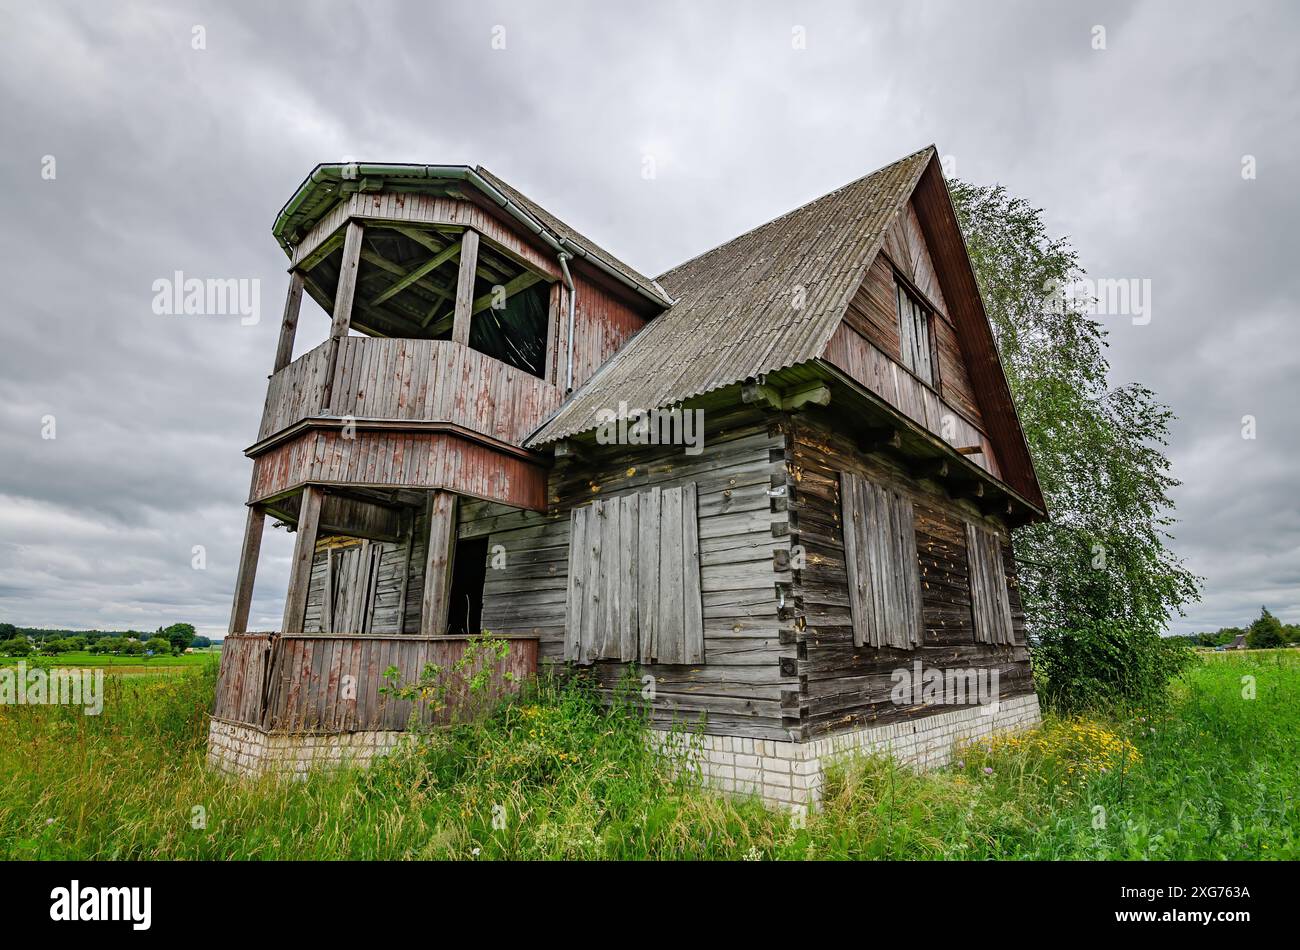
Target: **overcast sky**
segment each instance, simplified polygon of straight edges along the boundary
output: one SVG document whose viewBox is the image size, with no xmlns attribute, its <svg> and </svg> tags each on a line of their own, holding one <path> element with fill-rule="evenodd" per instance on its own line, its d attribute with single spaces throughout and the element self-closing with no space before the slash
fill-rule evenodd
<svg viewBox="0 0 1300 950">
<path fill-rule="evenodd" d="M 0 0 L 0 619 L 28 626 L 152 628 L 183 619 L 220 634 L 227 622 L 251 465 L 241 452 L 256 436 L 286 282 L 286 260 L 269 233 L 276 212 L 318 161 L 481 163 L 650 276 L 932 141 L 963 180 L 1002 184 L 1045 210 L 1053 234 L 1068 234 L 1092 276 L 1151 280 L 1151 322 L 1107 317 L 1115 380 L 1147 382 L 1179 415 L 1169 450 L 1179 479 L 1175 549 L 1205 581 L 1205 596 L 1176 630 L 1247 623 L 1264 603 L 1285 620 L 1300 621 L 1300 516 L 1297 512 L 1296 321 L 1297 138 L 1300 134 L 1300 12 L 1294 4 L 1054 3 L 377 3 L 25 3 Z M 260 280 L 260 321 L 155 314 L 153 282 L 179 271 L 187 277 Z M 251 626 L 278 627 L 291 537 L 275 530 L 265 544 Z M 299 328 L 299 349 L 323 340 L 327 324 L 318 311 Z M 1242 439 L 1242 416 L 1256 416 L 1257 438 Z M 1242 178 L 1243 156 L 1254 156 L 1256 178 Z M 656 178 L 642 177 L 645 156 L 653 156 Z"/>
</svg>

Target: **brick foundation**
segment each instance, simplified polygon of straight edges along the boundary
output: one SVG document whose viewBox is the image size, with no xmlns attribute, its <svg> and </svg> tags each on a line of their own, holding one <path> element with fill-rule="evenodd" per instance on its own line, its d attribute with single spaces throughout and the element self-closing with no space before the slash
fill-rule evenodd
<svg viewBox="0 0 1300 950">
<path fill-rule="evenodd" d="M 688 736 L 660 733 L 657 742 L 673 741 L 678 749 L 692 745 L 691 757 L 705 785 L 732 795 L 759 795 L 766 803 L 780 807 L 815 806 L 820 800 L 824 768 L 837 758 L 856 753 L 883 753 L 924 770 L 947 765 L 956 744 L 996 733 L 1021 731 L 1042 721 L 1037 695 L 1029 694 L 1002 701 L 994 714 L 980 707 L 966 707 L 876 727 L 842 732 L 805 742 L 799 742 L 711 735 Z"/>
<path fill-rule="evenodd" d="M 996 733 L 1021 731 L 1042 721 L 1037 695 L 1031 694 L 1002 701 L 994 714 L 979 707 L 965 707 L 882 726 L 842 732 L 805 742 L 710 735 L 689 736 L 653 731 L 653 739 L 661 748 L 671 742 L 679 749 L 689 745 L 692 761 L 705 785 L 731 795 L 755 795 L 776 807 L 814 806 L 819 802 L 825 767 L 839 757 L 857 753 L 883 753 L 924 770 L 948 765 L 954 745 Z M 406 734 L 401 731 L 282 734 L 214 718 L 210 723 L 208 765 L 231 775 L 282 774 L 302 778 L 309 769 L 367 765 L 373 758 L 391 751 Z"/>
<path fill-rule="evenodd" d="M 213 718 L 210 722 L 207 761 L 209 766 L 228 774 L 239 776 L 277 774 L 304 777 L 309 769 L 326 769 L 368 765 L 373 758 L 392 750 L 405 734 L 399 731 L 378 731 L 343 733 L 268 733 L 257 727 Z"/>
</svg>

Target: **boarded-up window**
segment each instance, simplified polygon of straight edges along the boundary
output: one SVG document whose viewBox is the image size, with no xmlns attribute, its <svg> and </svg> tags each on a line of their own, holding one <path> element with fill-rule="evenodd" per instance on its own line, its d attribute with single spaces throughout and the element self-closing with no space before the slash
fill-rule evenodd
<svg viewBox="0 0 1300 950">
<path fill-rule="evenodd" d="M 900 284 L 896 284 L 896 300 L 899 319 L 901 360 L 906 367 L 927 383 L 934 385 L 930 331 L 929 314 L 924 306 Z"/>
<path fill-rule="evenodd" d="M 841 492 L 845 553 L 855 645 L 911 649 L 921 643 L 923 627 L 920 582 L 913 507 L 909 498 L 897 491 L 848 472 L 841 475 Z"/>
<path fill-rule="evenodd" d="M 674 488 L 655 488 L 639 493 L 599 500 L 572 511 L 567 608 L 566 659 L 586 664 L 601 659 L 670 664 L 703 662 L 704 654 L 696 485 L 692 483 Z"/>
<path fill-rule="evenodd" d="M 1008 585 L 1003 558 L 1001 537 L 998 533 L 967 522 L 966 533 L 972 610 L 976 642 L 993 644 L 1012 644 L 1014 640 Z"/>
</svg>

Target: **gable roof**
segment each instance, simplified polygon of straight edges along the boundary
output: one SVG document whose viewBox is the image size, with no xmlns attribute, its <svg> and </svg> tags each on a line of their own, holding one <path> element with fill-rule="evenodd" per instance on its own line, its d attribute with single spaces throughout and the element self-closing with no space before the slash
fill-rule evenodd
<svg viewBox="0 0 1300 950">
<path fill-rule="evenodd" d="M 657 280 L 677 301 L 649 323 L 586 383 L 538 430 L 528 444 L 534 447 L 593 429 L 598 423 L 597 412 L 625 401 L 634 410 L 660 407 L 819 357 L 876 255 L 898 210 L 903 207 L 936 149 L 930 145 L 754 229 L 661 275 Z M 802 308 L 795 304 L 799 288 L 803 288 Z"/>
</svg>

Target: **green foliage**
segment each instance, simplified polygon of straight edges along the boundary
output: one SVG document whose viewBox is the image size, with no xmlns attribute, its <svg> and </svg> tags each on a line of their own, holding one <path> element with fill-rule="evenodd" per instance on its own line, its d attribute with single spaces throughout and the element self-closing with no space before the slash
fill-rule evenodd
<svg viewBox="0 0 1300 950">
<path fill-rule="evenodd" d="M 1111 706 L 1150 708 L 1159 707 L 1166 699 L 1168 682 L 1196 661 L 1195 654 L 1178 638 L 1164 638 L 1150 631 L 1113 622 L 1096 621 L 1068 630 L 1051 629 L 1041 633 L 1033 653 L 1035 678 L 1040 697 L 1047 705 L 1064 713 L 1075 713 L 1088 708 L 1099 709 Z"/>
<path fill-rule="evenodd" d="M 196 635 L 194 625 L 186 623 L 175 623 L 159 631 L 159 636 L 168 640 L 172 649 L 178 652 L 182 652 L 190 646 Z"/>
<path fill-rule="evenodd" d="M 18 636 L 19 632 L 17 627 L 10 623 L 0 623 L 0 643 L 8 641 Z"/>
<path fill-rule="evenodd" d="M 6 641 L 0 643 L 0 654 L 11 656 L 26 656 L 32 653 L 33 649 L 30 643 L 24 638 L 19 637 Z"/>
<path fill-rule="evenodd" d="M 144 645 L 145 651 L 150 651 L 155 654 L 162 654 L 171 653 L 173 649 L 172 643 L 168 640 L 161 637 L 155 637 L 148 640 Z"/>
<path fill-rule="evenodd" d="M 1083 685 L 1085 671 L 1105 673 L 1088 658 L 1107 654 L 1124 659 L 1149 676 L 1171 668 L 1156 633 L 1164 628 L 1170 615 L 1199 596 L 1199 582 L 1167 548 L 1173 508 L 1168 492 L 1177 485 L 1163 451 L 1173 414 L 1141 383 L 1110 387 L 1104 328 L 1079 305 L 1051 295 L 1084 275 L 1068 242 L 1048 236 L 1040 210 L 996 187 L 981 187 L 951 180 L 950 189 L 1052 520 L 1018 529 L 1015 538 L 1023 603 L 1032 640 L 1058 639 L 1050 658 L 1057 681 Z M 1110 685 L 1132 684 L 1141 678 L 1132 669 L 1086 683 L 1089 696 L 1105 696 Z M 1061 665 L 1077 657 L 1085 665 L 1069 673 Z M 1129 638 L 1125 649 L 1116 638 Z"/>
<path fill-rule="evenodd" d="M 1247 634 L 1247 646 L 1251 649 L 1264 649 L 1284 646 L 1286 642 L 1282 625 L 1274 615 L 1265 608 L 1261 608 L 1261 616 L 1252 623 Z"/>
<path fill-rule="evenodd" d="M 400 680 L 400 669 L 391 665 L 384 673 L 385 684 L 379 688 L 379 693 L 415 703 L 411 729 L 423 721 L 443 722 L 448 714 L 473 716 L 482 711 L 490 698 L 488 691 L 494 680 L 494 673 L 510 653 L 510 641 L 485 634 L 469 638 L 465 651 L 450 667 L 428 662 L 415 682 L 403 684 Z M 505 672 L 502 679 L 508 683 L 515 681 L 514 673 Z M 430 716 L 421 721 L 420 714 L 424 710 Z"/>
<path fill-rule="evenodd" d="M 628 700 L 611 709 L 582 681 L 542 681 L 484 722 L 430 732 L 371 769 L 313 774 L 308 781 L 232 781 L 204 767 L 204 754 L 217 661 L 207 656 L 202 670 L 147 677 L 107 676 L 104 714 L 93 718 L 72 707 L 0 707 L 0 859 L 594 859 L 1059 859 L 1192 860 L 1300 857 L 1300 652 L 1209 654 L 1176 685 L 1166 714 L 1065 721 L 1050 717 L 1041 732 L 964 750 L 951 770 L 923 775 L 874 757 L 846 763 L 828 775 L 822 808 L 801 827 L 786 813 L 700 791 L 678 760 L 663 760 L 646 743 L 644 714 Z M 191 823 L 196 804 L 206 809 L 206 827 Z M 1252 676 L 1255 692 L 1242 692 L 1245 674 Z"/>
</svg>

